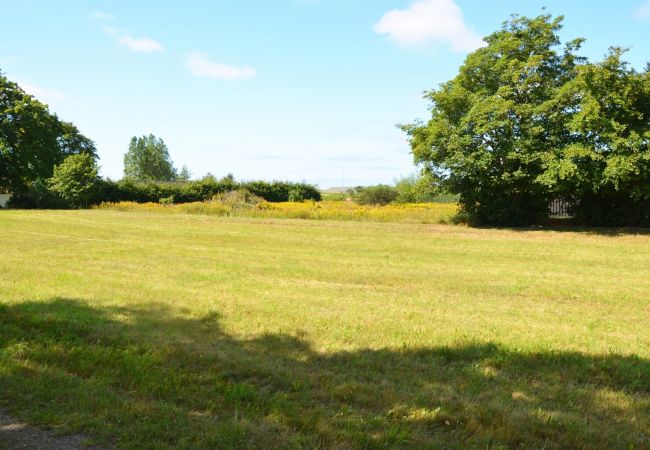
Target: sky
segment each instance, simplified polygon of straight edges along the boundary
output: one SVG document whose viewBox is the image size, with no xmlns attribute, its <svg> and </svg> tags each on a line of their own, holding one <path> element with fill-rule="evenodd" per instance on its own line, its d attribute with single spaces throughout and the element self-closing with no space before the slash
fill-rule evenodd
<svg viewBox="0 0 650 450">
<path fill-rule="evenodd" d="M 186 164 L 195 179 L 209 172 L 218 177 L 231 173 L 238 179 L 307 181 L 323 188 L 390 183 L 415 171 L 406 136 L 395 125 L 429 117 L 428 105 L 421 94 L 454 76 L 468 53 L 482 45 L 482 37 L 498 29 L 512 13 L 535 16 L 543 12 L 565 16 L 562 39 L 587 38 L 581 54 L 599 61 L 612 44 L 631 48 L 626 59 L 639 70 L 650 60 L 650 0 L 414 0 L 186 0 L 182 1 L 0 0 L 0 71 L 48 105 L 61 119 L 75 123 L 82 133 L 96 142 L 102 175 L 115 179 L 122 177 L 124 155 L 131 137 L 152 133 L 164 140 L 176 167 Z"/>
</svg>

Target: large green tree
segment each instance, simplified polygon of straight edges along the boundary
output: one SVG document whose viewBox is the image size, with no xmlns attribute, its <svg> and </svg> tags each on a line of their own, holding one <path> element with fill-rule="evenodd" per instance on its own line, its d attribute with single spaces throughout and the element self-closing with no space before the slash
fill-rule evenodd
<svg viewBox="0 0 650 450">
<path fill-rule="evenodd" d="M 584 60 L 576 55 L 582 40 L 573 40 L 562 47 L 558 34 L 563 19 L 542 15 L 536 18 L 514 17 L 505 23 L 501 29 L 485 38 L 486 45 L 469 55 L 455 78 L 426 94 L 432 105 L 432 117 L 426 124 L 420 123 L 404 126 L 410 138 L 415 161 L 440 180 L 447 190 L 460 195 L 460 204 L 475 222 L 522 224 L 537 220 L 545 211 L 551 193 L 537 178 L 544 172 L 548 150 L 565 146 L 575 138 L 565 126 L 568 112 L 554 106 L 554 100 L 565 84 L 574 78 Z"/>
<path fill-rule="evenodd" d="M 176 179 L 177 175 L 172 163 L 167 146 L 162 139 L 158 138 L 152 134 L 147 135 L 149 136 L 133 137 L 130 142 L 128 150 L 124 157 L 124 173 L 126 178 L 141 181 L 172 181 Z"/>
<path fill-rule="evenodd" d="M 542 15 L 535 18 L 513 17 L 498 31 L 485 38 L 486 46 L 469 55 L 455 78 L 426 94 L 432 105 L 432 117 L 426 124 L 420 122 L 402 127 L 409 135 L 415 162 L 437 178 L 444 188 L 460 196 L 461 207 L 474 222 L 498 224 L 530 224 L 547 218 L 549 200 L 564 199 L 570 203 L 577 218 L 587 224 L 612 225 L 650 225 L 650 71 L 637 72 L 622 61 L 623 49 L 613 47 L 603 62 L 593 64 L 576 54 L 583 40 L 573 40 L 562 46 L 558 34 L 562 25 L 562 18 Z"/>
<path fill-rule="evenodd" d="M 50 113 L 48 107 L 23 91 L 18 84 L 12 82 L 0 73 L 0 188 L 16 193 L 24 193 L 38 180 L 45 180 L 51 176 L 55 165 L 60 164 L 68 155 L 82 153 L 96 157 L 95 145 L 92 141 L 81 134 L 73 124 L 60 121 L 55 114 Z"/>
</svg>

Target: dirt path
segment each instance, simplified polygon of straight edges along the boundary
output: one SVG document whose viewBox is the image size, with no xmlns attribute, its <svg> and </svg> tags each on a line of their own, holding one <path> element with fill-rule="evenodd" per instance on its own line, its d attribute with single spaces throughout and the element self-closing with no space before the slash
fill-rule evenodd
<svg viewBox="0 0 650 450">
<path fill-rule="evenodd" d="M 91 449 L 99 450 L 99 447 L 87 445 L 88 438 L 82 435 L 56 436 L 54 433 L 33 427 L 12 417 L 0 410 L 0 450 L 28 449 L 32 450 L 75 450 L 82 449 L 86 450 Z"/>
</svg>

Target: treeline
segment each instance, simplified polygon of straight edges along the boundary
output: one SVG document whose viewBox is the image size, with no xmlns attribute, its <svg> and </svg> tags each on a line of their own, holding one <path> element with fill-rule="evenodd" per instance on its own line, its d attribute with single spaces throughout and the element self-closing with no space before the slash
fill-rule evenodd
<svg viewBox="0 0 650 450">
<path fill-rule="evenodd" d="M 99 177 L 98 157 L 94 142 L 80 133 L 73 124 L 60 120 L 47 106 L 28 94 L 17 84 L 9 80 L 0 71 L 0 191 L 12 194 L 9 206 L 17 208 L 82 208 L 101 203 L 122 201 L 180 203 L 210 200 L 216 195 L 237 190 L 244 190 L 269 202 L 320 200 L 320 192 L 314 185 L 277 181 L 236 181 L 232 175 L 220 179 L 207 175 L 200 180 L 190 181 L 190 174 L 185 166 L 179 171 L 174 167 L 164 141 L 151 134 L 132 138 L 124 158 L 124 179 L 116 181 Z"/>
<path fill-rule="evenodd" d="M 243 189 L 270 202 L 313 200 L 320 201 L 321 197 L 320 191 L 314 186 L 309 184 L 278 181 L 237 181 L 230 177 L 219 179 L 212 177 L 207 177 L 201 180 L 168 182 L 142 182 L 126 179 L 115 181 L 107 179 L 98 179 L 95 188 L 89 195 L 87 205 L 99 204 L 103 202 L 114 202 L 129 201 L 142 203 L 149 202 L 180 203 L 198 202 L 212 199 L 215 195 Z M 49 183 L 35 183 L 30 190 L 22 191 L 13 195 L 10 201 L 10 206 L 16 208 L 67 208 L 79 206 L 49 188 Z"/>
<path fill-rule="evenodd" d="M 297 183 L 278 181 L 237 181 L 230 177 L 225 177 L 219 180 L 212 177 L 207 177 L 201 180 L 180 182 L 139 182 L 126 179 L 118 181 L 105 180 L 101 182 L 99 200 L 110 202 L 128 201 L 141 202 L 158 202 L 162 200 L 174 203 L 184 203 L 210 200 L 217 194 L 244 189 L 266 201 L 273 202 L 312 200 L 320 201 L 321 197 L 320 191 L 314 186 L 304 183 Z"/>
</svg>

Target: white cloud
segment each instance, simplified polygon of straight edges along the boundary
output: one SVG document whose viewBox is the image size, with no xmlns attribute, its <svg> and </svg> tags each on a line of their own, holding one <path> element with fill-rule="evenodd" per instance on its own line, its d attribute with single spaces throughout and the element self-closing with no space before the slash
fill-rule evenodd
<svg viewBox="0 0 650 450">
<path fill-rule="evenodd" d="M 127 47 L 131 50 L 137 52 L 160 52 L 164 51 L 164 47 L 158 42 L 152 39 L 148 38 L 133 38 L 129 36 L 123 36 L 118 39 L 119 44 Z"/>
<path fill-rule="evenodd" d="M 111 13 L 108 13 L 100 11 L 96 11 L 92 13 L 91 12 L 90 17 L 97 20 L 101 20 L 110 21 L 115 20 L 115 16 Z"/>
<path fill-rule="evenodd" d="M 480 36 L 470 29 L 464 21 L 462 12 L 453 0 L 418 0 L 410 5 L 407 9 L 399 10 L 392 10 L 386 13 L 374 27 L 375 32 L 388 35 L 390 39 L 402 44 L 413 45 L 433 41 L 444 42 L 450 45 L 453 51 L 460 52 L 472 51 L 484 45 Z"/>
<path fill-rule="evenodd" d="M 195 51 L 189 55 L 187 63 L 191 71 L 194 75 L 214 78 L 224 80 L 233 80 L 253 77 L 257 73 L 251 66 L 233 66 L 213 61 L 211 61 L 207 55 L 201 52 Z"/>
<path fill-rule="evenodd" d="M 122 32 L 118 29 L 114 27 L 108 26 L 103 26 L 102 29 L 106 34 L 113 36 L 121 33 Z"/>
<path fill-rule="evenodd" d="M 150 38 L 134 38 L 128 35 L 125 31 L 110 25 L 103 25 L 101 28 L 105 34 L 116 37 L 119 44 L 126 47 L 135 52 L 164 52 L 164 46 L 160 43 Z M 115 16 L 113 14 L 97 11 L 89 15 L 93 18 L 102 21 L 115 20 Z"/>
<path fill-rule="evenodd" d="M 643 3 L 635 10 L 634 15 L 637 19 L 644 20 L 650 19 L 650 0 L 647 0 Z"/>
</svg>

